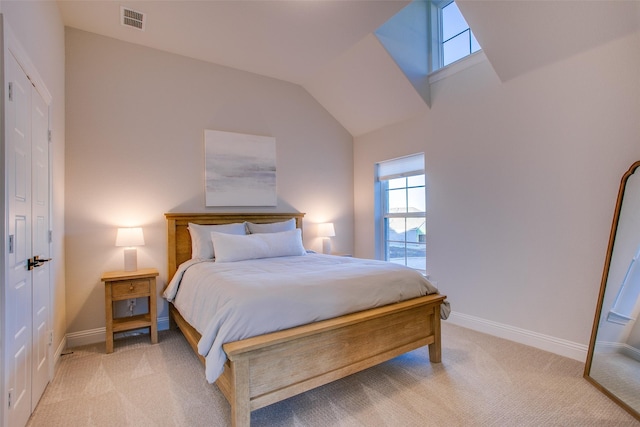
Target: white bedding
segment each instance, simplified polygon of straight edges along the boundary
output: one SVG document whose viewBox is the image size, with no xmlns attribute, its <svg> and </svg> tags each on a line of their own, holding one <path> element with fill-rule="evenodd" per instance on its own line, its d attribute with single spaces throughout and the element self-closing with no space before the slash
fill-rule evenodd
<svg viewBox="0 0 640 427">
<path fill-rule="evenodd" d="M 181 265 L 164 293 L 166 299 L 173 302 L 182 315 L 202 336 L 198 344 L 198 351 L 206 360 L 206 379 L 213 383 L 223 371 L 226 356 L 221 346 L 225 343 L 326 319 L 437 292 L 436 288 L 415 270 L 387 262 L 316 254 L 219 263 L 209 260 L 190 260 Z M 441 317 L 446 319 L 451 309 L 446 301 L 441 307 Z"/>
</svg>

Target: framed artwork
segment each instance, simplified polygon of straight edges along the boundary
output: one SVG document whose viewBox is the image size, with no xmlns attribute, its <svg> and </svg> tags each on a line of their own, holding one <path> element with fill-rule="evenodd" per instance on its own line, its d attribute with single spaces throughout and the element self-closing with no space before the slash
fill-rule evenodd
<svg viewBox="0 0 640 427">
<path fill-rule="evenodd" d="M 236 206 L 277 206 L 276 176 L 276 146 L 274 137 L 252 135 L 210 130 L 204 130 L 205 146 L 205 198 L 207 207 Z"/>
</svg>

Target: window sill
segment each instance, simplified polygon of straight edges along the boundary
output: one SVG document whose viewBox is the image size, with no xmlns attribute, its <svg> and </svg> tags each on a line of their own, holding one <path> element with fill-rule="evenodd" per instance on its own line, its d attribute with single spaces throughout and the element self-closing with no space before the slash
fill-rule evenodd
<svg viewBox="0 0 640 427">
<path fill-rule="evenodd" d="M 487 60 L 486 56 L 482 50 L 481 50 L 463 58 L 429 74 L 428 77 L 429 85 L 444 79 L 469 68 L 473 66 L 481 63 Z"/>
</svg>

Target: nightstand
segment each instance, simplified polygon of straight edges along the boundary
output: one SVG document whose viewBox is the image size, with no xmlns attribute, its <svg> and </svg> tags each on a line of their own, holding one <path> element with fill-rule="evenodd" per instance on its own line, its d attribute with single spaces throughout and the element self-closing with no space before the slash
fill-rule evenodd
<svg viewBox="0 0 640 427">
<path fill-rule="evenodd" d="M 105 285 L 106 331 L 106 353 L 113 353 L 113 334 L 119 332 L 150 327 L 151 344 L 157 343 L 157 315 L 156 278 L 159 274 L 156 268 L 148 268 L 134 271 L 116 271 L 104 273 L 101 278 Z M 148 297 L 149 309 L 147 313 L 128 317 L 114 318 L 113 313 L 113 302 L 137 298 Z"/>
</svg>

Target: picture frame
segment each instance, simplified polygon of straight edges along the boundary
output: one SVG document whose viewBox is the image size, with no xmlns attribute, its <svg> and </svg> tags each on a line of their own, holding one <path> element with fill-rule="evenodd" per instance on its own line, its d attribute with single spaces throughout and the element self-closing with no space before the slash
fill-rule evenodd
<svg viewBox="0 0 640 427">
<path fill-rule="evenodd" d="M 212 130 L 204 130 L 205 154 L 205 203 L 206 207 L 257 206 L 277 206 L 276 155 L 276 141 L 274 137 L 245 134 Z"/>
</svg>

